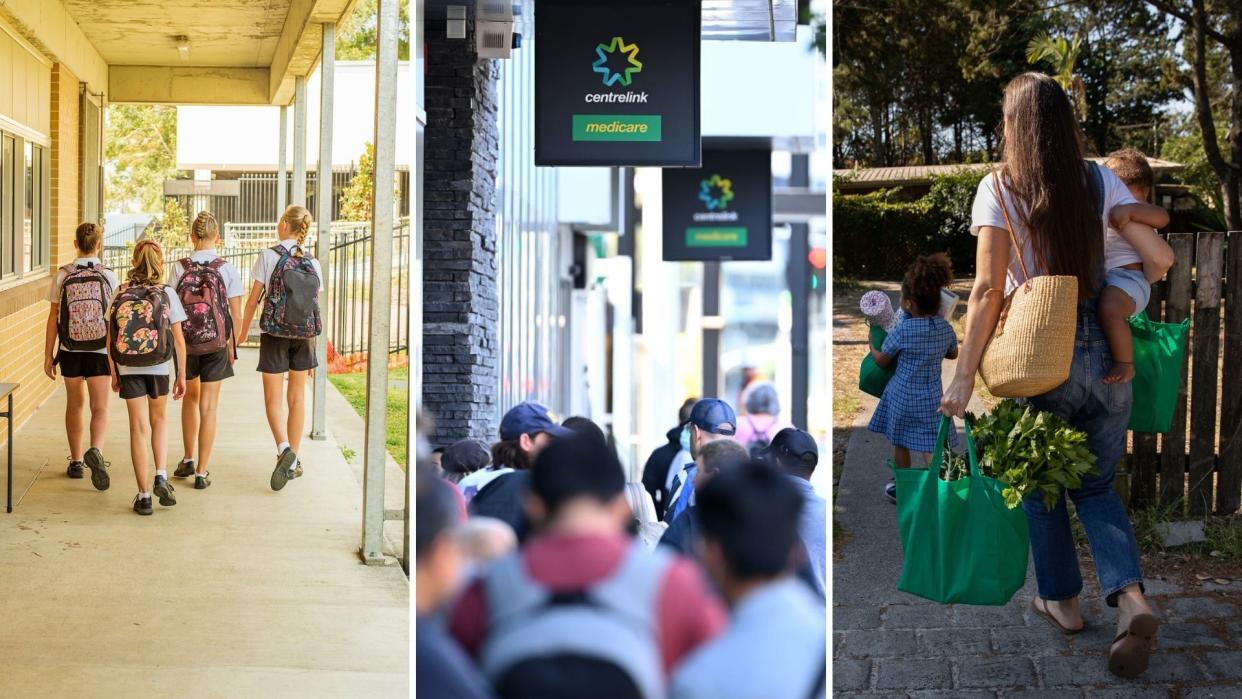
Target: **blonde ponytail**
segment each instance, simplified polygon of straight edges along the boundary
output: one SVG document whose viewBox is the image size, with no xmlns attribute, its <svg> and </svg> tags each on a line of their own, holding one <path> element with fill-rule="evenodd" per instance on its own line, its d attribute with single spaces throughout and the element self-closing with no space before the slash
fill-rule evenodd
<svg viewBox="0 0 1242 699">
<path fill-rule="evenodd" d="M 209 211 L 200 211 L 192 223 L 190 230 L 193 241 L 196 242 L 218 238 L 219 234 L 219 226 L 214 216 Z"/>
<path fill-rule="evenodd" d="M 280 220 L 286 224 L 286 230 L 296 235 L 296 242 L 299 249 L 295 256 L 301 257 L 304 253 L 302 249 L 312 221 L 311 213 L 304 207 L 297 205 L 291 205 L 286 208 Z"/>
<path fill-rule="evenodd" d="M 127 278 L 128 284 L 137 286 L 162 285 L 165 272 L 164 254 L 158 242 L 150 239 L 145 239 L 138 242 L 133 250 L 132 265 Z"/>
</svg>

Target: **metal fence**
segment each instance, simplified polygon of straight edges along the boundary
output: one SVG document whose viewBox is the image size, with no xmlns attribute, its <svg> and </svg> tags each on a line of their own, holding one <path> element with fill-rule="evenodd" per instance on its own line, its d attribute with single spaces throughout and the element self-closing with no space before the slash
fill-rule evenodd
<svg viewBox="0 0 1242 699">
<path fill-rule="evenodd" d="M 328 306 L 323 313 L 325 331 L 334 350 L 343 355 L 367 352 L 369 340 L 371 266 L 371 237 L 369 224 L 348 223 L 340 224 L 334 223 L 328 260 L 324 264 Z M 389 353 L 407 352 L 409 347 L 409 301 L 408 297 L 410 240 L 408 219 L 402 219 L 394 226 L 392 269 L 392 316 L 390 320 Z M 277 242 L 273 231 L 260 245 L 256 234 L 244 245 L 228 245 L 217 248 L 216 253 L 235 266 L 250 289 L 250 271 L 258 255 Z M 123 246 L 105 246 L 102 260 L 123 280 L 131 262 L 132 247 Z M 170 278 L 173 265 L 194 251 L 188 248 L 165 250 L 166 278 Z"/>
<path fill-rule="evenodd" d="M 1158 504 L 1181 511 L 1183 505 L 1192 517 L 1207 513 L 1234 514 L 1242 504 L 1242 443 L 1237 438 L 1242 428 L 1242 383 L 1236 379 L 1242 372 L 1242 232 L 1171 233 L 1168 237 L 1177 261 L 1165 280 L 1154 285 L 1147 313 L 1154 320 L 1175 323 L 1191 318 L 1188 352 L 1182 371 L 1181 391 L 1170 433 L 1159 435 L 1133 432 L 1130 466 L 1130 503 L 1140 506 Z"/>
</svg>

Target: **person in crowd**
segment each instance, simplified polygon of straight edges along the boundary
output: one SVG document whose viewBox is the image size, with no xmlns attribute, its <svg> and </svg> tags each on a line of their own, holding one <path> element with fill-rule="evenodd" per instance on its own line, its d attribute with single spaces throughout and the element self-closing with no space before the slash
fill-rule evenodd
<svg viewBox="0 0 1242 699">
<path fill-rule="evenodd" d="M 482 569 L 489 563 L 514 551 L 517 547 L 517 539 L 511 527 L 502 521 L 487 517 L 470 517 L 460 528 L 458 535 L 460 546 L 465 557 L 474 570 Z"/>
<path fill-rule="evenodd" d="M 659 521 L 655 514 L 655 507 L 650 496 L 641 483 L 627 482 L 625 488 L 626 501 L 630 508 L 632 516 L 627 531 L 639 540 L 648 548 L 654 548 L 667 528 L 667 524 Z"/>
<path fill-rule="evenodd" d="M 1027 399 L 1034 408 L 1056 414 L 1087 435 L 1087 446 L 1096 457 L 1097 474 L 1083 477 L 1080 487 L 1067 491 L 1089 542 L 1102 596 L 1108 606 L 1118 608 L 1117 633 L 1107 653 L 1109 671 L 1124 677 L 1134 677 L 1147 670 L 1159 623 L 1145 597 L 1137 543 L 1126 509 L 1113 485 L 1116 468 L 1126 449 L 1127 428 L 1133 396 L 1131 383 L 1107 383 L 1102 379 L 1113 362 L 1097 308 L 1105 279 L 1107 226 L 1111 223 L 1134 241 L 1151 232 L 1125 212 L 1138 207 L 1135 199 L 1115 173 L 1083 161 L 1083 136 L 1067 94 L 1050 76 L 1029 72 L 1013 79 L 1005 89 L 1002 104 L 1002 165 L 980 181 L 973 207 L 971 231 L 978 237 L 976 280 L 969 299 L 961 356 L 939 406 L 943 414 L 962 417 L 974 392 L 977 371 L 1000 318 L 1005 297 L 1029 279 L 1021 260 L 1044 261 L 1030 273 L 1076 277 L 1079 295 L 1074 349 L 1069 379 L 1048 393 Z M 1062 633 L 1075 634 L 1085 627 L 1079 599 L 1084 585 L 1064 491 L 1050 510 L 1037 493 L 1022 503 L 1029 521 L 1031 549 L 1038 594 L 1031 602 L 1033 611 Z M 1163 252 L 1143 255 L 1144 272 L 1166 268 L 1173 258 Z M 1094 179 L 1103 183 L 1103 206 L 1100 212 L 1090 184 Z M 1020 261 L 1014 245 L 1023 246 Z"/>
<path fill-rule="evenodd" d="M 721 631 L 725 613 L 691 561 L 658 550 L 650 552 L 626 535 L 625 528 L 632 516 L 624 495 L 624 473 L 612 452 L 593 440 L 580 437 L 556 441 L 539 455 L 529 474 L 530 494 L 525 503 L 536 532 L 517 554 L 494 562 L 483 576 L 467 587 L 449 616 L 449 632 L 478 663 L 501 697 L 663 697 L 668 674 L 694 649 Z"/>
<path fill-rule="evenodd" d="M 748 450 L 740 444 L 731 440 L 717 440 L 705 444 L 699 451 L 694 486 L 697 491 L 723 470 L 734 468 L 748 462 L 750 458 Z M 697 508 L 693 503 L 683 511 L 668 527 L 659 543 L 683 555 L 696 557 L 699 552 L 695 549 L 699 526 Z"/>
<path fill-rule="evenodd" d="M 823 697 L 826 680 L 826 620 L 821 602 L 791 573 L 791 559 L 798 544 L 798 525 L 805 498 L 793 482 L 768 464 L 755 461 L 721 473 L 702 488 L 697 499 L 702 537 L 702 561 L 731 607 L 730 629 L 693 653 L 675 673 L 670 692 L 673 699 L 731 699 Z"/>
<path fill-rule="evenodd" d="M 561 423 L 562 427 L 571 430 L 577 434 L 587 436 L 600 442 L 607 445 L 608 441 L 604 431 L 595 423 L 588 418 L 581 416 L 572 416 L 567 418 Z"/>
<path fill-rule="evenodd" d="M 665 521 L 671 522 L 692 503 L 695 472 L 695 461 L 704 444 L 733 437 L 736 431 L 737 421 L 733 408 L 725 401 L 714 398 L 706 398 L 697 402 L 691 411 L 688 423 L 690 461 L 685 464 L 674 479 L 670 487 L 671 496 L 670 505 L 665 514 Z"/>
<path fill-rule="evenodd" d="M 663 520 L 670 496 L 669 488 L 684 462 L 677 458 L 683 451 L 685 459 L 689 459 L 689 444 L 686 429 L 690 413 L 697 400 L 689 397 L 681 406 L 678 413 L 678 425 L 667 432 L 667 443 L 658 447 L 651 453 L 644 466 L 642 474 L 642 484 L 650 494 L 654 504 L 657 519 Z M 675 460 L 679 462 L 675 471 L 673 465 Z M 683 435 L 686 441 L 683 446 Z"/>
<path fill-rule="evenodd" d="M 884 369 L 896 365 L 895 374 L 886 387 L 868 426 L 869 431 L 883 434 L 894 447 L 894 464 L 899 468 L 911 468 L 912 452 L 927 455 L 934 451 L 940 420 L 938 409 L 942 392 L 941 367 L 943 360 L 957 358 L 958 344 L 956 332 L 940 312 L 942 288 L 952 280 L 952 268 L 947 254 L 937 253 L 920 257 L 908 267 L 901 288 L 901 310 L 898 323 L 887 336 L 880 350 L 871 349 L 871 354 L 877 365 Z M 890 479 L 884 492 L 892 502 L 896 502 L 896 483 Z"/>
<path fill-rule="evenodd" d="M 416 608 L 415 643 L 415 687 L 417 695 L 448 699 L 487 699 L 492 696 L 490 689 L 458 645 L 444 631 L 442 609 L 456 592 L 462 572 L 462 554 L 456 531 L 456 508 L 450 491 L 451 485 L 432 475 L 429 466 L 419 469 L 416 478 L 415 509 L 415 604 Z"/>
<path fill-rule="evenodd" d="M 303 469 L 297 455 L 304 432 L 306 384 L 310 371 L 318 366 L 314 338 L 322 330 L 318 306 L 318 295 L 323 289 L 323 274 L 318 261 L 307 255 L 303 247 L 312 221 L 311 213 L 301 205 L 290 205 L 283 213 L 277 227 L 279 243 L 257 256 L 251 271 L 252 287 L 246 303 L 239 337 L 246 337 L 262 300 L 260 354 L 257 369 L 262 375 L 266 417 L 276 445 L 277 458 L 269 486 L 276 491 L 283 489 L 288 481 L 302 476 Z"/>
<path fill-rule="evenodd" d="M 100 255 L 103 249 L 104 231 L 98 224 L 86 222 L 79 225 L 75 231 L 74 246 L 77 253 L 76 259 L 58 270 L 49 291 L 50 305 L 45 336 L 44 373 L 54 381 L 58 365 L 66 387 L 65 427 L 69 448 L 67 475 L 74 480 L 84 478 L 84 468 L 90 468 L 92 485 L 98 490 L 107 490 L 111 485 L 102 451 L 105 444 L 108 415 L 108 393 L 111 381 L 108 358 L 106 317 L 113 297 L 120 284 L 116 274 L 103 265 Z M 88 443 L 85 412 L 88 405 L 90 410 Z"/>
<path fill-rule="evenodd" d="M 220 393 L 224 380 L 234 376 L 233 366 L 238 342 L 234 330 L 241 326 L 241 299 L 245 294 L 242 277 L 232 263 L 220 257 L 215 249 L 220 240 L 220 227 L 212 214 L 202 210 L 191 224 L 190 237 L 194 252 L 173 266 L 170 284 L 176 291 L 188 315 L 184 327 L 188 356 L 186 361 L 187 385 L 181 415 L 184 455 L 173 474 L 179 478 L 194 477 L 194 489 L 205 489 L 212 484 L 208 467 L 214 446 Z"/>
<path fill-rule="evenodd" d="M 479 479 L 471 479 L 472 475 L 484 472 L 490 466 L 492 457 L 489 448 L 481 441 L 470 439 L 462 439 L 446 447 L 440 448 L 439 466 L 445 479 L 458 485 L 468 502 L 479 489 Z"/>
<path fill-rule="evenodd" d="M 447 448 L 442 446 L 440 447 L 436 447 L 431 451 L 430 460 L 431 464 L 436 468 L 442 470 L 442 456 L 446 449 Z"/>
<path fill-rule="evenodd" d="M 744 394 L 744 404 L 745 413 L 740 416 L 734 440 L 747 448 L 752 456 L 757 458 L 761 457 L 777 432 L 785 426 L 780 423 L 780 406 L 778 393 L 772 382 L 762 381 L 751 384 Z"/>
<path fill-rule="evenodd" d="M 468 505 L 470 515 L 494 517 L 508 523 L 522 542 L 527 532 L 527 523 L 523 505 L 523 500 L 529 479 L 529 469 L 539 454 L 556 439 L 574 436 L 575 432 L 559 425 L 550 417 L 546 407 L 535 402 L 523 402 L 510 409 L 502 419 L 499 431 L 500 441 L 492 446 L 492 467 L 481 472 L 488 476 L 477 488 Z"/>
<path fill-rule="evenodd" d="M 186 317 L 175 290 L 164 283 L 165 263 L 162 248 L 155 240 L 145 239 L 135 245 L 126 284 L 119 288 L 109 311 L 110 363 L 115 365 L 111 387 L 125 401 L 129 420 L 130 449 L 138 490 L 132 509 L 139 515 L 153 515 L 152 496 L 156 496 L 163 507 L 176 506 L 175 488 L 167 480 L 167 425 L 165 417 L 170 384 L 173 400 L 180 400 L 186 391 L 186 355 L 182 324 Z M 149 454 L 154 457 L 155 474 L 153 487 L 149 477 Z"/>
<path fill-rule="evenodd" d="M 810 434 L 794 427 L 787 427 L 776 434 L 768 450 L 768 457 L 771 463 L 786 474 L 803 495 L 804 501 L 798 528 L 800 541 L 806 556 L 806 564 L 810 575 L 803 575 L 813 586 L 821 598 L 825 597 L 827 564 L 826 529 L 826 504 L 824 499 L 816 493 L 810 481 L 818 462 L 818 445 Z"/>
</svg>

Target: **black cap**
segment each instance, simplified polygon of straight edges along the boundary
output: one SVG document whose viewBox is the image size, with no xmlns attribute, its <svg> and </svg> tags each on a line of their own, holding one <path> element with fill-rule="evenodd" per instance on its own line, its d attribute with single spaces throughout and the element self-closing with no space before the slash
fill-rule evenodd
<svg viewBox="0 0 1242 699">
<path fill-rule="evenodd" d="M 818 446 L 814 438 L 808 433 L 794 427 L 788 427 L 779 431 L 773 438 L 767 451 L 768 455 L 775 458 L 779 463 L 791 465 L 799 465 L 805 468 L 815 468 L 818 463 Z"/>
<path fill-rule="evenodd" d="M 481 441 L 469 439 L 463 439 L 451 445 L 445 449 L 441 458 L 441 468 L 447 473 L 468 474 L 486 467 L 491 463 L 491 455 L 489 449 Z"/>
</svg>

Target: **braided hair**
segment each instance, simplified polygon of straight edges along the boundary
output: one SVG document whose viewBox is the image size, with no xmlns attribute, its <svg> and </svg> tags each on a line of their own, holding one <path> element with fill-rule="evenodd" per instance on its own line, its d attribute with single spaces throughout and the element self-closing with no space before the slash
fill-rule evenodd
<svg viewBox="0 0 1242 699">
<path fill-rule="evenodd" d="M 287 230 L 295 234 L 298 249 L 295 253 L 296 258 L 304 256 L 303 248 L 310 226 L 313 221 L 310 213 L 306 208 L 299 205 L 289 205 L 282 215 L 281 220 L 287 225 Z"/>
</svg>

